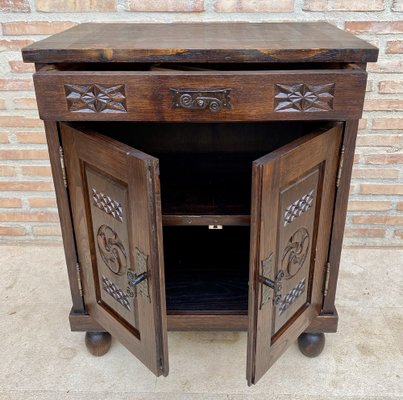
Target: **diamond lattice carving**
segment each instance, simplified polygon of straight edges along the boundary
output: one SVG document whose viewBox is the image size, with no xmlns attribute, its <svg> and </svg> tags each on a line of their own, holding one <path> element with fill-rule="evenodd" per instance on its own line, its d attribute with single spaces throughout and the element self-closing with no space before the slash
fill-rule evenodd
<svg viewBox="0 0 403 400">
<path fill-rule="evenodd" d="M 294 288 L 290 290 L 290 291 L 282 300 L 279 307 L 279 314 L 282 315 L 297 299 L 299 297 L 304 293 L 305 289 L 305 278 L 303 278 Z"/>
<path fill-rule="evenodd" d="M 292 222 L 297 218 L 302 215 L 312 207 L 313 203 L 313 195 L 314 191 L 312 189 L 310 192 L 304 195 L 300 198 L 287 207 L 284 214 L 284 226 Z"/>
<path fill-rule="evenodd" d="M 106 213 L 110 215 L 119 221 L 123 223 L 123 216 L 122 205 L 118 201 L 114 200 L 110 197 L 104 193 L 100 192 L 93 188 L 92 191 L 92 196 L 94 203 L 94 205 Z"/>
<path fill-rule="evenodd" d="M 274 111 L 281 112 L 314 112 L 329 111 L 333 110 L 333 104 L 335 84 L 333 83 L 316 85 L 302 83 L 289 85 L 279 84 L 275 84 L 276 91 L 274 105 Z"/>
<path fill-rule="evenodd" d="M 79 112 L 112 113 L 127 112 L 125 90 L 124 84 L 116 85 L 84 84 L 64 84 L 68 108 L 72 112 Z"/>
<path fill-rule="evenodd" d="M 128 298 L 128 296 L 115 284 L 110 280 L 104 276 L 102 276 L 102 286 L 104 291 L 105 291 L 111 296 L 119 303 L 128 310 L 130 311 L 131 310 L 130 305 Z"/>
</svg>

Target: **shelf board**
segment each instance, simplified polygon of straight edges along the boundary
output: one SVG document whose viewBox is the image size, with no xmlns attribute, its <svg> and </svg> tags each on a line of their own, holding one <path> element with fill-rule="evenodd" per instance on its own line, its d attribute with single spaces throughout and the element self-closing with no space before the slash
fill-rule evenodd
<svg viewBox="0 0 403 400">
<path fill-rule="evenodd" d="M 238 226 L 250 226 L 250 215 L 185 215 L 167 214 L 163 214 L 162 217 L 162 221 L 164 226 L 205 226 L 209 225 Z"/>
</svg>

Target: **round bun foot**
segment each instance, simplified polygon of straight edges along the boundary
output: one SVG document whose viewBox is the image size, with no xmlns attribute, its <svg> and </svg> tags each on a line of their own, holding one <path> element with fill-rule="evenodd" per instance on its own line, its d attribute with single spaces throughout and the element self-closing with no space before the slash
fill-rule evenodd
<svg viewBox="0 0 403 400">
<path fill-rule="evenodd" d="M 302 333 L 298 339 L 298 345 L 301 352 L 306 356 L 312 358 L 319 356 L 322 352 L 324 348 L 325 344 L 325 337 L 324 333 Z"/>
<path fill-rule="evenodd" d="M 111 335 L 106 332 L 86 332 L 85 338 L 85 342 L 87 349 L 92 355 L 97 356 L 102 356 L 108 352 L 111 346 Z"/>
</svg>

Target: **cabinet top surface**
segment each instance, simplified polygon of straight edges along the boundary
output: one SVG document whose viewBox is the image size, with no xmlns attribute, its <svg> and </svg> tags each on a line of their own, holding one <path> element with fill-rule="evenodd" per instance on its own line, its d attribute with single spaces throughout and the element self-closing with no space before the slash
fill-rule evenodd
<svg viewBox="0 0 403 400">
<path fill-rule="evenodd" d="M 25 47 L 22 51 L 24 62 L 51 63 L 112 62 L 266 62 L 276 63 L 294 62 L 366 62 L 377 61 L 378 49 L 370 44 L 325 22 L 307 23 L 184 23 L 162 24 L 110 23 L 85 23 L 49 37 Z"/>
</svg>

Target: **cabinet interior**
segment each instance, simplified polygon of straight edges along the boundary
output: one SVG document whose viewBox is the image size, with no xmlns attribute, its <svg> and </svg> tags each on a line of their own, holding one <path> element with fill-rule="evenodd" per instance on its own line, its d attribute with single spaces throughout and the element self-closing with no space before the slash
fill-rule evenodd
<svg viewBox="0 0 403 400">
<path fill-rule="evenodd" d="M 251 203 L 252 169 L 253 161 L 306 134 L 323 127 L 329 128 L 329 122 L 298 122 L 237 123 L 86 123 L 85 127 L 101 133 L 159 159 L 163 224 L 164 255 L 167 309 L 168 314 L 247 314 L 248 302 L 248 283 L 250 232 L 249 224 Z M 216 225 L 223 225 L 221 229 L 211 229 L 211 220 Z"/>
</svg>

